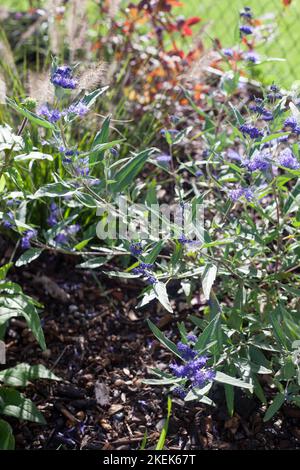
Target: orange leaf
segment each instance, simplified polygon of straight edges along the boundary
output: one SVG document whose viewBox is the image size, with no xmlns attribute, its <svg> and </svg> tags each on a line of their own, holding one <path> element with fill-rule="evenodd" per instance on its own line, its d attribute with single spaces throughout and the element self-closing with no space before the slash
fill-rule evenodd
<svg viewBox="0 0 300 470">
<path fill-rule="evenodd" d="M 185 22 L 186 25 L 191 26 L 196 24 L 200 22 L 201 20 L 201 18 L 199 17 L 192 17 L 188 19 Z"/>
<path fill-rule="evenodd" d="M 175 7 L 179 7 L 183 6 L 183 3 L 179 1 L 175 0 L 166 0 L 166 3 L 170 6 Z"/>
</svg>

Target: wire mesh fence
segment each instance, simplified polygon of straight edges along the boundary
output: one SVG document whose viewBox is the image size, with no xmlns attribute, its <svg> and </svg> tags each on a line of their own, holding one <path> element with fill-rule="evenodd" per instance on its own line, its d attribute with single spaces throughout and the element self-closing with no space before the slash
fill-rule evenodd
<svg viewBox="0 0 300 470">
<path fill-rule="evenodd" d="M 266 28 L 266 35 L 265 39 L 259 47 L 258 52 L 264 57 L 268 57 L 284 59 L 284 61 L 274 61 L 264 64 L 263 71 L 270 81 L 279 81 L 285 86 L 289 86 L 296 80 L 300 79 L 300 0 L 192 0 L 188 0 L 187 5 L 189 9 L 189 14 L 193 12 L 201 15 L 206 24 L 206 33 L 207 41 L 215 37 L 219 39 L 224 47 L 230 47 L 234 42 L 236 27 L 239 16 L 239 12 L 246 5 L 252 8 L 256 20 Z"/>
</svg>

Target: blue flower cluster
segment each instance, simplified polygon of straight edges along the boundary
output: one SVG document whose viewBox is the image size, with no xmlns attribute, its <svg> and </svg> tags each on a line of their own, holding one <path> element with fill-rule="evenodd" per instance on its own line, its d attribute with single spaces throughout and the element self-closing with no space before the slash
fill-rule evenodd
<svg viewBox="0 0 300 470">
<path fill-rule="evenodd" d="M 271 156 L 269 152 L 265 150 L 260 152 L 256 151 L 251 158 L 251 159 L 246 162 L 245 163 L 249 171 L 253 172 L 257 170 L 264 171 L 270 169 L 271 165 Z"/>
<path fill-rule="evenodd" d="M 29 249 L 31 246 L 31 240 L 37 236 L 37 231 L 35 230 L 29 230 L 25 232 L 24 235 L 21 240 L 21 245 L 22 249 Z"/>
<path fill-rule="evenodd" d="M 66 89 L 75 89 L 77 85 L 77 81 L 73 78 L 73 75 L 71 67 L 67 66 L 59 66 L 61 67 L 57 67 L 51 77 L 51 82 L 52 82 L 54 86 L 59 87 Z"/>
<path fill-rule="evenodd" d="M 253 51 L 250 50 L 244 54 L 244 59 L 248 62 L 254 63 L 255 64 L 259 62 L 260 58 L 258 54 Z"/>
<path fill-rule="evenodd" d="M 298 123 L 296 118 L 292 116 L 289 116 L 284 122 L 284 127 L 285 129 L 288 128 L 294 133 L 298 135 L 300 135 L 300 127 Z"/>
<path fill-rule="evenodd" d="M 62 116 L 62 114 L 59 110 L 54 108 L 50 108 L 47 104 L 43 105 L 37 110 L 37 113 L 38 115 L 43 117 L 53 124 L 60 120 Z"/>
<path fill-rule="evenodd" d="M 50 205 L 50 212 L 49 216 L 47 220 L 48 224 L 50 227 L 54 227 L 58 222 L 59 209 L 55 202 L 52 202 Z"/>
<path fill-rule="evenodd" d="M 270 91 L 267 95 L 267 100 L 272 103 L 273 103 L 282 98 L 283 96 L 280 92 L 279 88 L 275 85 L 274 84 L 270 86 Z"/>
<path fill-rule="evenodd" d="M 151 271 L 152 271 L 154 267 L 153 264 L 149 263 L 142 263 L 144 262 L 140 263 L 138 267 L 134 268 L 132 271 L 133 274 L 140 275 L 145 278 L 146 278 L 148 284 L 153 285 L 157 282 L 157 280 Z"/>
<path fill-rule="evenodd" d="M 7 214 L 6 214 L 2 224 L 3 224 L 3 227 L 9 229 L 13 227 L 14 225 L 14 216 L 12 212 L 10 211 L 8 211 Z"/>
<path fill-rule="evenodd" d="M 214 379 L 216 374 L 212 368 L 207 367 L 208 357 L 205 355 L 199 356 L 197 352 L 193 350 L 189 344 L 185 344 L 181 342 L 177 342 L 177 348 L 185 363 L 181 365 L 177 364 L 171 364 L 170 368 L 173 374 L 177 377 L 188 381 L 188 386 L 186 387 L 181 386 L 174 389 L 174 393 L 178 394 L 183 398 L 189 389 L 196 387 L 201 388 Z M 196 342 L 196 337 L 193 335 L 189 335 L 187 339 L 192 343 Z"/>
<path fill-rule="evenodd" d="M 255 104 L 249 106 L 249 109 L 254 112 L 258 114 L 262 120 L 266 121 L 270 121 L 273 120 L 273 115 L 271 111 L 266 108 L 265 108 L 264 104 L 263 99 L 255 97 L 254 98 Z"/>
<path fill-rule="evenodd" d="M 76 234 L 80 229 L 81 228 L 79 224 L 74 224 L 65 228 L 56 236 L 55 241 L 57 243 L 63 245 L 68 243 L 69 237 Z"/>
<path fill-rule="evenodd" d="M 251 188 L 238 188 L 229 191 L 229 197 L 235 202 L 242 198 L 244 196 L 247 201 L 251 201 L 252 200 L 254 196 L 253 192 Z"/>
<path fill-rule="evenodd" d="M 244 136 L 249 135 L 251 139 L 256 139 L 260 137 L 263 137 L 263 131 L 252 125 L 248 124 L 244 124 L 240 126 L 240 130 L 243 134 Z"/>
<path fill-rule="evenodd" d="M 240 17 L 243 18 L 247 19 L 248 20 L 252 19 L 253 15 L 252 13 L 251 8 L 246 6 L 240 13 Z"/>
<path fill-rule="evenodd" d="M 83 117 L 89 110 L 88 106 L 81 101 L 78 102 L 78 103 L 70 105 L 68 108 L 61 111 L 55 108 L 52 108 L 47 104 L 42 105 L 37 111 L 38 115 L 43 117 L 50 122 L 54 124 L 59 121 L 63 117 L 71 114 L 81 117 Z"/>
<path fill-rule="evenodd" d="M 72 163 L 72 157 L 79 155 L 79 153 L 77 150 L 71 149 L 67 149 L 60 145 L 59 150 L 63 155 L 63 163 L 67 163 L 66 164 Z"/>
<path fill-rule="evenodd" d="M 189 239 L 182 233 L 177 240 L 181 245 L 196 245 L 200 243 L 199 241 L 195 240 Z"/>
<path fill-rule="evenodd" d="M 130 252 L 133 256 L 137 256 L 141 255 L 143 251 L 141 242 L 140 242 L 131 243 L 131 244 L 129 248 Z"/>
<path fill-rule="evenodd" d="M 172 161 L 172 159 L 171 155 L 165 154 L 161 154 L 163 155 L 159 155 L 156 157 L 156 161 L 159 163 L 163 163 L 162 164 L 168 163 Z"/>
<path fill-rule="evenodd" d="M 249 35 L 253 34 L 254 28 L 252 26 L 248 25 L 241 25 L 240 28 L 239 28 L 242 35 Z"/>
<path fill-rule="evenodd" d="M 294 155 L 290 148 L 286 148 L 279 154 L 278 161 L 279 165 L 283 166 L 283 167 L 295 170 L 300 168 L 300 164 L 299 162 Z"/>
<path fill-rule="evenodd" d="M 86 105 L 81 101 L 78 102 L 78 103 L 70 105 L 70 106 L 67 110 L 67 114 L 74 114 L 80 117 L 83 117 L 89 110 L 88 106 Z"/>
<path fill-rule="evenodd" d="M 88 176 L 90 171 L 89 166 L 89 158 L 87 155 L 86 157 L 78 158 L 74 163 L 74 167 L 75 173 L 79 176 Z"/>
<path fill-rule="evenodd" d="M 233 49 L 229 48 L 226 48 L 222 50 L 222 53 L 227 57 L 231 58 L 234 56 L 234 52 Z"/>
<path fill-rule="evenodd" d="M 167 133 L 171 135 L 171 136 L 175 136 L 180 132 L 176 129 L 161 129 L 160 134 L 164 137 L 165 137 Z"/>
</svg>

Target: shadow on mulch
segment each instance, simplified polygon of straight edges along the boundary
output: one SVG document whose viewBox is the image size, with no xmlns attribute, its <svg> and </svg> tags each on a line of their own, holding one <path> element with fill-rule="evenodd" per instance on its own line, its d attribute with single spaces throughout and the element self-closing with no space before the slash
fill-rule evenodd
<svg viewBox="0 0 300 470">
<path fill-rule="evenodd" d="M 166 367 L 172 359 L 171 355 L 157 344 L 148 328 L 145 320 L 148 316 L 166 332 L 175 331 L 176 321 L 184 319 L 188 312 L 184 311 L 174 317 L 167 314 L 155 304 L 143 311 L 135 310 L 139 290 L 136 284 L 113 282 L 101 274 L 96 276 L 81 270 L 76 270 L 73 258 L 47 255 L 24 269 L 15 269 L 10 276 L 23 287 L 24 291 L 44 304 L 42 319 L 48 349 L 42 353 L 23 321 L 16 319 L 12 321 L 7 334 L 7 348 L 8 367 L 23 361 L 31 364 L 42 363 L 64 380 L 60 382 L 39 381 L 26 389 L 26 393 L 43 413 L 47 421 L 46 427 L 9 419 L 15 431 L 17 449 L 139 449 L 146 431 L 148 438 L 146 448 L 155 448 L 166 414 L 166 389 L 141 384 L 152 366 Z M 216 389 L 214 398 L 219 403 L 216 409 L 204 405 L 190 404 L 185 407 L 180 399 L 174 397 L 172 414 L 166 445 L 166 449 L 293 449 L 300 448 L 300 409 L 285 407 L 270 423 L 263 423 L 263 413 L 258 402 L 241 394 L 236 397 L 236 411 L 233 417 L 228 416 L 222 389 Z M 201 309 L 201 305 L 195 305 L 193 312 Z"/>
</svg>

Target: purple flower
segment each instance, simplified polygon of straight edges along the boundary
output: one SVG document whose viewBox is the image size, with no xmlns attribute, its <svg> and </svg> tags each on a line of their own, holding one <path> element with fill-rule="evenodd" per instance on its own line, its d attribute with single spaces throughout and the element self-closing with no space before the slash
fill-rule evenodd
<svg viewBox="0 0 300 470">
<path fill-rule="evenodd" d="M 297 127 L 298 125 L 297 121 L 295 117 L 292 116 L 288 118 L 284 121 L 284 128 L 290 128 L 294 131 Z"/>
<path fill-rule="evenodd" d="M 166 154 L 163 154 L 158 156 L 157 155 L 156 159 L 158 163 L 167 163 L 171 162 L 172 158 L 171 156 Z"/>
<path fill-rule="evenodd" d="M 73 78 L 72 74 L 72 70 L 70 67 L 66 66 L 61 66 L 56 69 L 51 78 L 51 82 L 57 87 L 61 87 L 65 89 L 75 89 L 77 85 L 77 81 Z"/>
<path fill-rule="evenodd" d="M 172 372 L 176 377 L 184 379 L 189 380 L 191 384 L 189 388 L 198 387 L 203 387 L 207 382 L 212 381 L 215 377 L 215 371 L 210 368 L 206 366 L 208 359 L 206 355 L 197 357 L 193 356 L 194 357 L 189 356 L 187 361 L 184 365 L 174 364 L 170 364 L 170 368 Z"/>
<path fill-rule="evenodd" d="M 110 154 L 114 157 L 117 157 L 119 154 L 118 150 L 116 148 L 112 148 L 109 150 Z"/>
<path fill-rule="evenodd" d="M 233 160 L 240 161 L 240 163 L 243 159 L 236 151 L 232 149 L 228 149 L 227 154 L 228 157 Z"/>
<path fill-rule="evenodd" d="M 131 244 L 130 245 L 129 250 L 133 256 L 139 256 L 143 251 L 141 242 L 136 242 Z"/>
<path fill-rule="evenodd" d="M 87 156 L 88 157 L 79 158 L 74 165 L 74 167 L 75 171 L 78 176 L 88 176 L 89 174 L 89 157 Z"/>
<path fill-rule="evenodd" d="M 154 265 L 151 263 L 140 263 L 139 267 L 144 270 L 153 270 Z"/>
<path fill-rule="evenodd" d="M 81 101 L 80 100 L 77 104 L 73 104 L 68 108 L 67 113 L 74 114 L 79 115 L 77 116 L 83 117 L 89 110 L 88 106 L 86 105 Z"/>
<path fill-rule="evenodd" d="M 69 235 L 73 235 L 77 233 L 78 233 L 78 230 L 79 232 L 81 228 L 79 224 L 75 224 L 68 226 L 66 229 L 67 234 Z"/>
<path fill-rule="evenodd" d="M 62 116 L 62 115 L 58 109 L 52 109 L 47 105 L 43 105 L 37 110 L 37 114 L 40 116 L 44 117 L 46 119 L 51 123 L 56 123 Z"/>
<path fill-rule="evenodd" d="M 223 54 L 228 57 L 233 57 L 234 53 L 232 49 L 228 48 L 226 48 L 222 50 Z"/>
<path fill-rule="evenodd" d="M 178 134 L 179 131 L 175 129 L 161 129 L 160 134 L 163 136 L 165 136 L 167 133 L 171 135 L 175 135 Z"/>
<path fill-rule="evenodd" d="M 238 189 L 231 190 L 229 193 L 229 197 L 235 202 L 239 200 L 240 198 L 245 197 L 247 201 L 251 201 L 253 198 L 254 197 L 253 192 L 251 189 L 252 188 L 236 188 Z"/>
<path fill-rule="evenodd" d="M 61 244 L 67 244 L 69 240 L 69 237 L 76 234 L 80 229 L 81 228 L 79 224 L 74 224 L 69 226 L 64 229 L 59 233 L 57 235 L 55 239 L 56 243 Z"/>
<path fill-rule="evenodd" d="M 280 92 L 279 88 L 275 85 L 274 84 L 270 86 L 270 93 L 267 94 L 267 97 L 268 101 L 273 102 L 274 102 L 279 99 L 281 99 L 283 95 Z"/>
<path fill-rule="evenodd" d="M 189 333 L 187 336 L 187 339 L 189 342 L 196 343 L 197 339 L 197 338 L 193 333 Z"/>
<path fill-rule="evenodd" d="M 262 114 L 261 119 L 263 119 L 265 121 L 272 121 L 274 119 L 273 115 L 271 111 L 265 110 L 266 111 Z"/>
<path fill-rule="evenodd" d="M 55 239 L 56 243 L 61 244 L 66 244 L 68 240 L 67 235 L 63 232 L 62 232 L 58 234 Z"/>
<path fill-rule="evenodd" d="M 213 380 L 215 378 L 216 374 L 216 372 L 210 369 L 204 370 L 206 369 L 199 369 L 191 379 L 194 386 L 201 388 L 208 382 Z"/>
<path fill-rule="evenodd" d="M 252 139 L 256 139 L 263 136 L 263 132 L 256 127 L 252 125 L 242 124 L 239 129 L 243 133 L 244 137 L 245 135 L 249 135 Z"/>
<path fill-rule="evenodd" d="M 178 386 L 173 389 L 173 394 L 174 394 L 183 399 L 184 399 L 187 393 L 185 389 L 183 388 L 185 387 Z"/>
<path fill-rule="evenodd" d="M 280 166 L 291 169 L 298 169 L 300 168 L 300 164 L 296 158 L 293 154 L 293 153 L 290 148 L 286 148 L 279 154 L 278 161 Z"/>
<path fill-rule="evenodd" d="M 260 152 L 256 151 L 249 161 L 246 162 L 246 165 L 249 170 L 249 171 L 253 172 L 257 170 L 264 171 L 269 169 L 271 164 L 271 156 L 269 152 L 267 151 Z"/>
<path fill-rule="evenodd" d="M 153 270 L 153 266 L 154 267 L 152 263 L 140 263 L 138 267 L 134 268 L 132 271 L 134 274 L 143 276 L 146 280 L 148 284 L 153 285 L 157 282 L 157 280 L 155 276 L 148 272 Z M 130 250 L 133 255 L 134 256 L 138 256 L 143 251 L 140 251 L 139 246 L 135 246 L 137 245 L 141 245 L 140 242 L 139 244 L 131 245 Z"/>
<path fill-rule="evenodd" d="M 72 149 L 65 149 L 62 145 L 59 149 L 59 150 L 63 155 L 63 163 L 64 163 L 68 164 L 72 162 L 72 158 L 70 158 L 76 156 L 80 153 L 76 150 Z"/>
<path fill-rule="evenodd" d="M 242 35 L 244 34 L 245 35 L 251 35 L 253 32 L 253 27 L 252 27 L 248 25 L 241 25 L 243 26 L 239 26 L 241 27 L 239 28 Z"/>
<path fill-rule="evenodd" d="M 244 59 L 248 62 L 250 62 L 256 64 L 259 60 L 260 59 L 258 54 L 252 51 L 250 51 L 244 54 Z"/>
<path fill-rule="evenodd" d="M 29 230 L 25 232 L 24 235 L 21 240 L 21 245 L 22 249 L 29 249 L 31 246 L 31 239 L 37 236 L 37 231 L 35 230 Z"/>
<path fill-rule="evenodd" d="M 3 221 L 3 227 L 8 229 L 12 228 L 12 227 L 14 223 L 14 217 L 12 212 L 10 210 L 6 215 Z"/>
<path fill-rule="evenodd" d="M 49 226 L 52 227 L 56 225 L 58 221 L 58 214 L 59 210 L 55 202 L 52 202 L 50 206 L 50 214 L 47 220 Z"/>
<path fill-rule="evenodd" d="M 151 275 L 147 275 L 146 278 L 148 284 L 153 285 L 157 283 L 158 282 L 156 278 L 154 277 L 156 276 Z"/>
<path fill-rule="evenodd" d="M 253 16 L 252 11 L 251 13 L 251 8 L 249 7 L 244 7 L 244 11 L 243 9 L 240 13 L 240 17 L 247 19 L 251 19 Z"/>
<path fill-rule="evenodd" d="M 177 348 L 183 358 L 187 360 L 195 358 L 196 354 L 197 354 L 196 352 L 192 350 L 190 346 L 181 342 L 178 342 L 177 344 Z"/>
</svg>

